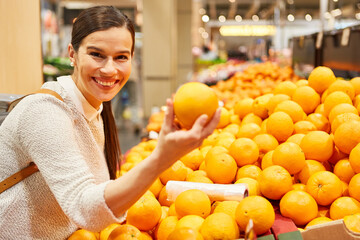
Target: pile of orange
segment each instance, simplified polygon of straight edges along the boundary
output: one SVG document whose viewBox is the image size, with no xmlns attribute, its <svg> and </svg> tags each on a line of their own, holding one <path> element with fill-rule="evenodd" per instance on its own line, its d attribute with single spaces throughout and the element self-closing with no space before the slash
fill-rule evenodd
<svg viewBox="0 0 360 240">
<path fill-rule="evenodd" d="M 73 233 L 89 236 L 85 239 L 133 239 L 126 236 L 134 236 L 139 239 L 235 239 L 243 236 L 245 230 L 251 219 L 255 233 L 259 235 L 267 233 L 274 222 L 274 209 L 271 203 L 279 203 L 280 214 L 291 219 L 301 229 L 339 219 L 344 219 L 344 223 L 350 230 L 360 232 L 360 103 L 360 78 L 355 78 L 348 81 L 336 78 L 331 69 L 322 66 L 314 69 L 307 80 L 289 81 L 277 75 L 278 83 L 271 91 L 259 93 L 258 97 L 238 99 L 234 105 L 229 104 L 224 106 L 221 112 L 222 119 L 216 130 L 204 140 L 201 146 L 179 159 L 154 182 L 147 193 L 128 210 L 127 222 L 120 224 L 112 225 L 97 234 L 85 231 Z M 212 184 L 232 184 L 247 183 L 250 196 L 241 201 L 215 201 L 199 190 L 183 191 L 173 202 L 167 197 L 166 184 L 170 180 L 198 182 Z M 156 148 L 157 140 L 138 143 L 127 155 L 119 175 L 124 174 L 148 156 Z M 241 74 L 250 83 L 259 77 L 254 68 Z M 262 64 L 263 77 L 272 75 L 271 71 L 265 71 Z M 203 107 L 207 108 L 206 101 Z"/>
</svg>

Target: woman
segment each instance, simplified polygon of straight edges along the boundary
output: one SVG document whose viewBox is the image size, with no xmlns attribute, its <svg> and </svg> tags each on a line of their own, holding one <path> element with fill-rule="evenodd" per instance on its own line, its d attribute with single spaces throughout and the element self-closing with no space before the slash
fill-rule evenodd
<svg viewBox="0 0 360 240">
<path fill-rule="evenodd" d="M 121 89 L 128 80 L 131 70 L 131 61 L 134 49 L 134 29 L 131 21 L 114 7 L 100 6 L 83 10 L 74 23 L 71 43 L 67 49 L 74 69 L 73 75 L 60 77 L 57 82 L 47 82 L 42 87 L 53 90 L 61 95 L 63 102 L 48 94 L 35 94 L 24 98 L 8 116 L 1 126 L 0 131 L 0 181 L 34 162 L 40 170 L 4 192 L 0 194 L 0 239 L 65 239 L 78 228 L 84 228 L 93 231 L 99 231 L 114 222 L 121 222 L 127 209 L 148 189 L 157 177 L 183 155 L 200 145 L 203 139 L 212 133 L 219 121 L 220 111 L 216 112 L 210 123 L 206 125 L 207 115 L 200 116 L 190 131 L 178 131 L 174 125 L 173 102 L 167 99 L 167 111 L 157 145 L 152 154 L 135 167 L 127 174 L 115 180 L 116 167 L 118 167 L 120 152 L 114 120 L 111 111 L 110 101 Z"/>
</svg>

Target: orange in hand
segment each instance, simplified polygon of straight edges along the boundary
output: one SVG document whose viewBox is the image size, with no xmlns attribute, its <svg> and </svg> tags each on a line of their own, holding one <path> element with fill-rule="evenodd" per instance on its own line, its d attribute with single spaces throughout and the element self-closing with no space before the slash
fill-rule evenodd
<svg viewBox="0 0 360 240">
<path fill-rule="evenodd" d="M 180 122 L 185 128 L 190 129 L 194 123 L 197 118 L 203 114 L 207 114 L 209 118 L 207 119 L 209 120 L 211 119 L 218 107 L 218 98 L 214 90 L 202 83 L 198 82 L 190 82 L 184 84 L 179 88 L 175 94 L 174 99 L 174 112 L 177 118 Z"/>
</svg>

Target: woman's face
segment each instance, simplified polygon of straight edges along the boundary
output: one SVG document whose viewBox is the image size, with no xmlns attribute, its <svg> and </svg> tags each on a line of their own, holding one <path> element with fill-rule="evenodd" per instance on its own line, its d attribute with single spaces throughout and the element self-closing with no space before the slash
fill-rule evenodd
<svg viewBox="0 0 360 240">
<path fill-rule="evenodd" d="M 70 59 L 74 64 L 74 72 L 72 76 L 75 83 L 84 96 L 91 105 L 97 109 L 102 102 L 112 100 L 121 89 L 127 81 L 131 72 L 131 60 L 132 56 L 131 52 L 132 46 L 132 38 L 130 32 L 124 27 L 115 27 L 102 31 L 93 32 L 83 39 L 77 52 L 76 53 L 70 43 L 68 48 Z"/>
</svg>

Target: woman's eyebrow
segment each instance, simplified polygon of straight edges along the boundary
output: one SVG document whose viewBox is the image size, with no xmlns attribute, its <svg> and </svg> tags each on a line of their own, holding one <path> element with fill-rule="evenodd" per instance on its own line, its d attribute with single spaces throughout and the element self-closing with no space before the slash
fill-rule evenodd
<svg viewBox="0 0 360 240">
<path fill-rule="evenodd" d="M 92 46 L 88 46 L 87 49 L 90 50 L 95 50 L 101 52 L 103 52 L 103 50 L 99 48 Z M 119 50 L 121 51 L 117 51 L 116 54 L 130 54 L 130 51 L 128 50 Z"/>
</svg>

